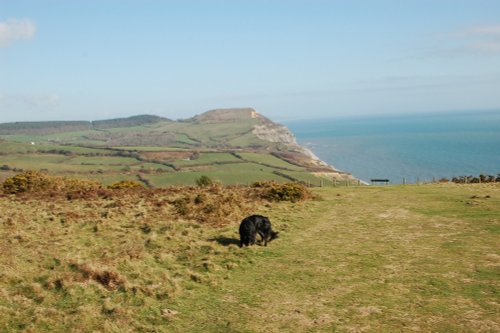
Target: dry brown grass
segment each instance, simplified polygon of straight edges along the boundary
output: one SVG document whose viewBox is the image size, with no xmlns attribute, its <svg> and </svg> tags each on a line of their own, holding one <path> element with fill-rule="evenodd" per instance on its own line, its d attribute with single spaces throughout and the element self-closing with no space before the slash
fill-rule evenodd
<svg viewBox="0 0 500 333">
<path fill-rule="evenodd" d="M 79 183 L 68 179 L 43 175 L 45 187 L 33 187 L 15 194 L 0 193 L 0 255 L 0 326 L 6 331 L 58 332 L 104 330 L 121 332 L 121 326 L 132 332 L 148 331 L 165 331 L 160 327 L 176 317 L 175 310 L 167 311 L 175 298 L 186 293 L 197 285 L 218 286 L 231 270 L 235 269 L 247 255 L 237 249 L 235 231 L 242 218 L 271 204 L 265 200 L 261 189 L 215 185 L 204 187 L 172 187 L 160 189 L 129 188 L 113 189 L 98 186 L 94 188 L 72 186 Z"/>
<path fill-rule="evenodd" d="M 111 190 L 107 189 L 75 195 L 63 191 L 0 195 L 0 326 L 7 332 L 153 332 L 376 332 L 381 331 L 498 332 L 500 250 L 498 246 L 500 194 L 498 185 L 447 185 L 407 186 L 407 187 L 326 188 L 314 190 L 324 199 L 293 203 L 264 201 L 261 190 L 241 187 L 174 187 L 154 190 L 136 189 Z M 280 237 L 268 246 L 238 247 L 237 227 L 241 218 L 251 212 L 269 216 Z"/>
</svg>

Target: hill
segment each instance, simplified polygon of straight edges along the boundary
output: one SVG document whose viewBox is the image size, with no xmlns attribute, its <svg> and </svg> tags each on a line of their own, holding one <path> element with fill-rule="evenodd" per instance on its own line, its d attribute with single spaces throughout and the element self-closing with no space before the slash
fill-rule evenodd
<svg viewBox="0 0 500 333">
<path fill-rule="evenodd" d="M 308 150 L 298 144 L 288 128 L 272 121 L 250 108 L 232 108 L 211 110 L 191 118 L 175 121 L 156 116 L 147 115 L 87 122 L 41 122 L 0 124 L 0 139 L 8 141 L 0 149 L 2 155 L 2 169 L 0 177 L 6 177 L 11 170 L 45 169 L 51 173 L 80 175 L 106 182 L 111 182 L 120 179 L 138 179 L 147 185 L 156 187 L 174 183 L 193 184 L 196 178 L 205 174 L 226 184 L 245 183 L 262 180 L 289 181 L 301 181 L 317 185 L 330 185 L 334 182 L 358 181 L 348 174 L 337 170 L 323 162 Z"/>
<path fill-rule="evenodd" d="M 139 116 L 134 116 L 126 118 L 119 118 L 104 120 L 92 121 L 92 127 L 95 129 L 122 128 L 149 125 L 161 122 L 169 122 L 172 120 L 165 118 L 161 117 L 152 115 L 137 115 Z"/>
<path fill-rule="evenodd" d="M 87 130 L 91 130 L 92 126 L 91 122 L 83 121 L 49 121 L 45 122 L 26 122 L 4 123 L 0 123 L 0 135 L 18 135 L 22 134 L 35 135 L 44 135 L 63 132 L 82 131 Z"/>
</svg>

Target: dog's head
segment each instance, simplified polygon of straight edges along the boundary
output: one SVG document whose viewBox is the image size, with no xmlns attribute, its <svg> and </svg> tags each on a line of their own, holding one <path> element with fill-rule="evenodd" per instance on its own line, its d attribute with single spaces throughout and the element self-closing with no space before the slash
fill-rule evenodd
<svg viewBox="0 0 500 333">
<path fill-rule="evenodd" d="M 270 240 L 272 240 L 278 238 L 278 236 L 279 232 L 272 231 L 270 236 Z"/>
</svg>

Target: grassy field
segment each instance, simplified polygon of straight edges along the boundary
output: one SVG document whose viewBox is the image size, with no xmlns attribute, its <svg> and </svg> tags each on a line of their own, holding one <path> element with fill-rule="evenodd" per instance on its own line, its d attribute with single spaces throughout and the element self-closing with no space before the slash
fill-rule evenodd
<svg viewBox="0 0 500 333">
<path fill-rule="evenodd" d="M 33 145 L 24 143 L 14 142 L 2 142 L 0 146 L 0 156 L 8 154 L 23 153 L 25 154 L 30 153 L 39 153 L 52 152 L 57 151 L 63 153 L 67 153 L 81 155 L 114 155 L 117 153 L 115 151 L 108 149 L 104 149 L 90 148 L 74 146 L 65 145 L 45 144 L 37 144 Z"/>
<path fill-rule="evenodd" d="M 136 164 L 140 164 L 140 161 L 134 158 L 123 157 L 113 156 L 103 156 L 95 157 L 80 156 L 69 159 L 66 163 L 72 164 L 83 165 L 113 165 L 124 166 Z"/>
<path fill-rule="evenodd" d="M 179 159 L 174 162 L 174 165 L 181 167 L 196 165 L 207 165 L 216 163 L 235 162 L 240 162 L 240 160 L 231 154 L 227 153 L 201 153 L 198 159 L 191 160 L 187 160 Z"/>
<path fill-rule="evenodd" d="M 0 172 L 0 180 L 11 174 L 10 170 L 43 170 L 52 174 L 66 175 L 71 174 L 81 178 L 86 177 L 95 179 L 97 174 L 105 174 L 105 176 L 97 175 L 99 179 L 125 180 L 141 176 L 150 180 L 150 184 L 157 187 L 175 184 L 193 185 L 198 177 L 206 175 L 223 184 L 248 184 L 256 181 L 271 180 L 282 182 L 293 180 L 302 181 L 318 187 L 321 183 L 321 178 L 315 176 L 304 168 L 289 163 L 267 153 L 239 153 L 241 157 L 229 152 L 180 150 L 161 147 L 117 147 L 110 149 L 102 149 L 49 144 L 37 145 L 22 143 L 2 142 L 0 149 L 0 166 L 6 166 Z M 324 179 L 322 183 L 326 186 L 331 185 L 331 179 Z M 195 153 L 199 154 L 197 158 L 192 160 L 187 159 Z"/>
<path fill-rule="evenodd" d="M 267 154 L 251 153 L 238 153 L 242 158 L 248 161 L 264 164 L 288 170 L 297 171 L 303 171 L 306 169 L 289 163 L 272 155 Z"/>
<path fill-rule="evenodd" d="M 2 237 L 0 261 L 0 327 L 7 332 L 314 332 L 500 332 L 500 294 L 500 186 L 495 184 L 461 185 L 434 185 L 416 186 L 315 188 L 316 200 L 294 203 L 243 202 L 227 190 L 205 195 L 228 205 L 227 225 L 213 227 L 185 218 L 173 218 L 171 200 L 189 192 L 182 190 L 159 192 L 153 195 L 131 195 L 71 201 L 0 197 L 0 233 Z M 268 215 L 281 236 L 266 247 L 238 248 L 237 226 L 241 217 L 251 212 Z"/>
<path fill-rule="evenodd" d="M 201 123 L 197 122 L 161 122 L 154 124 L 147 124 L 130 127 L 123 127 L 77 131 L 59 132 L 51 134 L 41 134 L 27 135 L 22 133 L 14 135 L 0 135 L 0 137 L 12 141 L 28 143 L 32 142 L 39 143 L 57 142 L 84 145 L 88 145 L 104 146 L 108 145 L 110 138 L 113 146 L 127 145 L 131 142 L 142 142 L 137 140 L 138 137 L 154 136 L 157 140 L 145 140 L 149 142 L 160 145 L 166 144 L 158 142 L 158 138 L 164 138 L 167 133 L 172 136 L 172 140 L 167 140 L 169 145 L 180 148 L 187 147 L 210 146 L 211 147 L 236 143 L 237 145 L 246 147 L 250 145 L 268 145 L 270 142 L 265 142 L 250 133 L 254 125 L 258 123 L 257 120 L 248 118 L 237 122 L 205 122 Z"/>
<path fill-rule="evenodd" d="M 256 164 L 250 163 L 236 163 L 232 164 L 225 164 L 214 166 L 207 166 L 198 168 L 198 170 L 192 170 L 188 172 L 183 171 L 175 173 L 165 173 L 157 175 L 149 174 L 144 177 L 151 180 L 152 184 L 158 187 L 175 184 L 179 185 L 183 184 L 190 185 L 196 184 L 196 179 L 204 175 L 209 177 L 213 180 L 220 183 L 232 185 L 237 184 L 248 185 L 254 182 L 264 180 L 273 180 L 279 182 L 286 182 L 287 179 L 273 173 L 274 169 Z"/>
</svg>

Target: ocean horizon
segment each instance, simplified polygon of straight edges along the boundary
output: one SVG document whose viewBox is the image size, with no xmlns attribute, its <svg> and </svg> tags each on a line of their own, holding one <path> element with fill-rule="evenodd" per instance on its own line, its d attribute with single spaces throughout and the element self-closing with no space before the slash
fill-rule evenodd
<svg viewBox="0 0 500 333">
<path fill-rule="evenodd" d="M 456 112 L 399 115 L 340 117 L 336 118 L 293 121 L 284 122 L 296 136 L 298 143 L 310 149 L 321 159 L 339 170 L 347 172 L 368 183 L 372 179 L 389 179 L 392 184 L 421 182 L 463 176 L 484 174 L 497 175 L 500 171 L 500 110 L 496 111 Z"/>
</svg>

